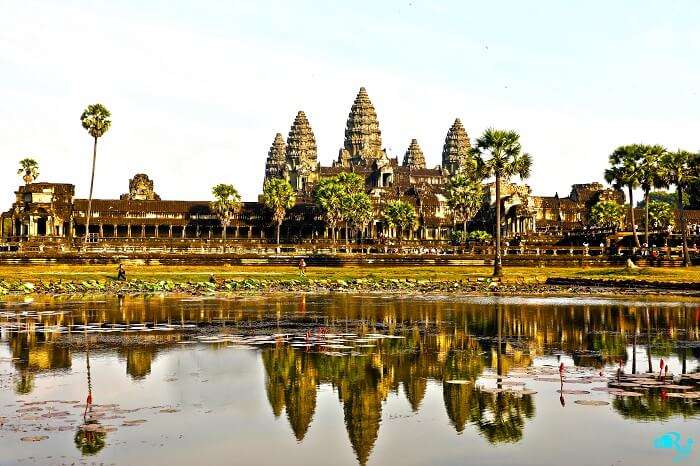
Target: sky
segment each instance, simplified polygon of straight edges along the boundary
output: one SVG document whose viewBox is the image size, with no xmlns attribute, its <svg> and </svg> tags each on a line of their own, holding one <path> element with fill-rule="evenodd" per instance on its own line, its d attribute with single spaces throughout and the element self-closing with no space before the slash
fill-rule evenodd
<svg viewBox="0 0 700 466">
<path fill-rule="evenodd" d="M 461 118 L 472 141 L 488 127 L 518 130 L 524 148 L 535 160 L 529 183 L 536 195 L 568 194 L 572 183 L 600 181 L 609 155 L 618 145 L 641 142 L 696 151 L 700 149 L 700 5 L 698 1 L 454 1 L 241 1 L 63 1 L 0 0 L 0 187 L 0 211 L 9 208 L 21 179 L 16 173 L 20 159 L 30 156 L 40 161 L 40 181 L 74 183 L 78 197 L 88 197 L 93 142 L 78 120 L 86 105 L 100 102 L 112 110 L 112 129 L 99 141 L 95 183 L 95 198 L 115 198 L 128 190 L 128 181 L 135 173 L 149 173 L 162 199 L 208 200 L 213 184 L 230 183 L 237 187 L 245 200 L 255 200 L 261 191 L 266 155 L 277 131 L 286 136 L 297 110 L 304 110 L 314 131 L 322 165 L 330 165 L 342 147 L 346 118 L 359 87 L 365 86 L 376 109 L 386 150 L 401 160 L 412 138 L 419 140 L 429 166 L 439 165 L 446 132 L 456 117 Z"/>
</svg>

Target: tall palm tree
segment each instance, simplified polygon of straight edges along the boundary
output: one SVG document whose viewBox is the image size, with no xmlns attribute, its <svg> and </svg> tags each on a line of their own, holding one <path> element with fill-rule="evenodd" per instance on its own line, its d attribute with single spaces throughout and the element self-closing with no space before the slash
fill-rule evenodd
<svg viewBox="0 0 700 466">
<path fill-rule="evenodd" d="M 676 186 L 677 198 L 677 207 L 679 212 L 680 228 L 682 236 L 683 258 L 683 265 L 687 267 L 690 266 L 690 258 L 688 250 L 687 231 L 683 201 L 683 192 L 687 187 L 698 179 L 700 167 L 700 154 L 695 154 L 682 150 L 678 150 L 675 152 L 667 153 L 662 157 L 661 162 L 667 182 Z"/>
<path fill-rule="evenodd" d="M 34 181 L 38 178 L 39 174 L 39 166 L 37 161 L 31 158 L 26 158 L 19 161 L 20 167 L 17 172 L 18 175 L 23 175 L 23 179 L 27 185 L 28 184 Z"/>
<path fill-rule="evenodd" d="M 359 237 L 360 232 L 366 228 L 373 218 L 374 212 L 372 202 L 368 194 L 364 192 L 347 193 L 342 199 L 341 204 L 344 218 L 347 226 L 353 228 L 357 236 Z M 346 234 L 346 240 L 350 236 Z"/>
<path fill-rule="evenodd" d="M 633 190 L 639 186 L 641 161 L 643 150 L 641 145 L 637 144 L 619 146 L 609 157 L 609 161 L 610 167 L 605 170 L 605 180 L 619 188 L 627 187 L 629 200 L 629 214 L 632 227 L 634 244 L 638 248 L 640 247 L 634 210 Z"/>
<path fill-rule="evenodd" d="M 293 189 L 291 185 L 286 179 L 275 178 L 271 178 L 264 182 L 263 191 L 263 203 L 273 211 L 273 219 L 276 224 L 276 243 L 280 245 L 280 233 L 281 225 L 289 208 L 293 207 L 296 201 L 296 197 Z"/>
<path fill-rule="evenodd" d="M 496 246 L 493 277 L 502 277 L 501 232 L 501 181 L 508 182 L 512 177 L 517 176 L 521 179 L 529 177 L 532 165 L 532 159 L 529 154 L 523 152 L 518 133 L 512 130 L 502 130 L 490 128 L 476 141 L 476 145 L 473 151 L 478 160 L 479 172 L 484 178 L 495 177 L 496 232 Z"/>
<path fill-rule="evenodd" d="M 446 188 L 447 205 L 453 213 L 463 224 L 463 228 L 464 240 L 466 240 L 467 228 L 467 224 L 479 210 L 483 201 L 483 188 L 480 180 L 468 176 L 463 174 L 457 174 L 448 181 Z"/>
<path fill-rule="evenodd" d="M 111 127 L 111 114 L 109 110 L 101 104 L 97 103 L 88 106 L 82 113 L 80 118 L 82 125 L 94 139 L 91 179 L 88 204 L 85 231 L 85 242 L 88 242 L 89 232 L 89 227 L 91 215 L 91 210 L 94 182 L 97 145 L 98 138 L 102 137 Z"/>
<path fill-rule="evenodd" d="M 217 184 L 212 189 L 212 193 L 214 197 L 214 201 L 210 205 L 212 211 L 216 214 L 220 221 L 223 228 L 222 234 L 222 238 L 226 240 L 226 229 L 229 226 L 234 215 L 241 208 L 241 196 L 233 185 L 227 184 Z"/>
<path fill-rule="evenodd" d="M 336 237 L 336 230 L 337 226 L 342 220 L 342 200 L 346 192 L 343 186 L 334 178 L 326 178 L 320 180 L 317 184 L 314 194 L 316 203 L 324 213 L 324 218 L 328 227 L 331 231 L 332 240 L 335 245 Z"/>
<path fill-rule="evenodd" d="M 659 188 L 664 186 L 664 180 L 662 167 L 660 165 L 661 158 L 666 153 L 666 149 L 662 146 L 658 145 L 642 145 L 641 157 L 639 175 L 639 182 L 641 187 L 644 192 L 645 206 L 645 243 L 649 246 L 649 228 L 650 212 L 649 208 L 650 202 L 650 196 L 652 189 Z"/>
<path fill-rule="evenodd" d="M 407 202 L 400 200 L 396 200 L 388 203 L 384 210 L 384 217 L 388 225 L 396 228 L 399 244 L 401 244 L 404 231 L 408 228 L 411 232 L 415 228 L 417 221 L 417 215 L 414 207 Z"/>
</svg>

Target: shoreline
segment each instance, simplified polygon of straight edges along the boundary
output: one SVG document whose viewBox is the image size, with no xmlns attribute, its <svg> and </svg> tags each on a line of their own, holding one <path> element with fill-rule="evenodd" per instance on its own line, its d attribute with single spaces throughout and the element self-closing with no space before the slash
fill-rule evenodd
<svg viewBox="0 0 700 466">
<path fill-rule="evenodd" d="M 9 282 L 0 280 L 0 302 L 3 298 L 34 297 L 74 297 L 151 295 L 216 297 L 220 296 L 263 297 L 275 295 L 322 295 L 326 294 L 373 295 L 383 294 L 407 296 L 486 297 L 553 297 L 572 298 L 585 296 L 608 297 L 638 297 L 687 299 L 700 297 L 700 289 L 695 282 L 685 289 L 682 283 L 645 282 L 590 280 L 591 284 L 568 282 L 558 278 L 551 283 L 514 283 L 493 281 L 489 279 L 475 281 L 465 280 L 441 280 L 437 281 L 404 279 L 294 280 L 231 279 L 216 282 L 200 281 L 176 282 L 167 280 L 151 281 L 138 280 L 122 281 L 113 280 L 57 281 Z"/>
</svg>

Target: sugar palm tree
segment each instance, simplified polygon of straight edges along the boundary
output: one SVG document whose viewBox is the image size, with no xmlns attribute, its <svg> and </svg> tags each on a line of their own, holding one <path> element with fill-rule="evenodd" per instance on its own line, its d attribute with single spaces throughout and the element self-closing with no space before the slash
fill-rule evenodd
<svg viewBox="0 0 700 466">
<path fill-rule="evenodd" d="M 666 153 L 661 160 L 661 165 L 664 171 L 667 182 L 676 186 L 677 198 L 677 207 L 679 212 L 680 228 L 682 236 L 683 258 L 683 265 L 687 267 L 690 266 L 690 259 L 688 250 L 687 229 L 683 199 L 683 191 L 694 182 L 698 180 L 700 167 L 700 154 L 694 154 L 683 150 L 679 150 L 671 153 Z"/>
<path fill-rule="evenodd" d="M 276 225 L 276 243 L 280 245 L 280 231 L 281 225 L 285 217 L 287 210 L 294 206 L 296 199 L 294 191 L 291 185 L 286 179 L 275 178 L 271 178 L 264 182 L 263 191 L 263 201 L 266 206 L 272 210 L 273 214 L 273 219 Z"/>
<path fill-rule="evenodd" d="M 664 186 L 664 180 L 663 171 L 660 162 L 666 150 L 663 146 L 657 145 L 642 145 L 641 157 L 639 171 L 639 180 L 640 186 L 644 192 L 645 208 L 645 243 L 649 245 L 650 196 L 652 189 L 660 188 Z"/>
<path fill-rule="evenodd" d="M 473 151 L 478 160 L 479 172 L 483 177 L 495 177 L 496 231 L 496 246 L 493 277 L 502 277 L 501 234 L 501 181 L 508 182 L 512 177 L 517 176 L 521 179 L 529 177 L 532 165 L 532 159 L 529 154 L 523 152 L 518 133 L 512 130 L 502 130 L 490 128 L 476 141 L 476 145 Z"/>
<path fill-rule="evenodd" d="M 336 230 L 337 226 L 342 220 L 342 198 L 346 194 L 346 190 L 339 184 L 335 178 L 326 178 L 320 180 L 317 184 L 314 195 L 317 206 L 323 211 L 325 221 L 328 227 L 331 231 L 332 240 L 335 244 L 336 238 Z"/>
<path fill-rule="evenodd" d="M 19 161 L 20 167 L 17 172 L 18 175 L 23 175 L 23 179 L 27 185 L 29 184 L 37 179 L 39 175 L 39 166 L 37 161 L 31 158 L 26 158 Z"/>
<path fill-rule="evenodd" d="M 353 228 L 358 237 L 360 232 L 366 228 L 373 218 L 374 212 L 372 202 L 369 196 L 364 192 L 355 192 L 357 193 L 346 194 L 341 201 L 342 206 L 343 216 L 347 225 Z"/>
<path fill-rule="evenodd" d="M 404 231 L 408 228 L 410 232 L 415 228 L 417 221 L 417 217 L 415 209 L 411 204 L 401 200 L 396 200 L 388 203 L 384 210 L 384 218 L 389 226 L 396 227 L 399 244 L 401 244 Z"/>
<path fill-rule="evenodd" d="M 235 187 L 229 184 L 217 184 L 212 189 L 212 193 L 214 197 L 214 201 L 210 205 L 211 209 L 219 219 L 223 228 L 222 234 L 222 238 L 226 240 L 226 230 L 236 212 L 238 212 L 241 206 L 241 197 Z"/>
<path fill-rule="evenodd" d="M 97 103 L 88 106 L 82 113 L 80 118 L 82 125 L 94 139 L 91 179 L 86 220 L 85 233 L 85 242 L 87 242 L 89 234 L 89 226 L 90 222 L 95 170 L 97 147 L 97 140 L 101 137 L 108 131 L 111 126 L 111 114 L 109 110 L 101 104 Z"/>
<path fill-rule="evenodd" d="M 463 236 L 466 241 L 467 229 L 467 224 L 479 210 L 483 201 L 483 188 L 480 180 L 468 176 L 463 174 L 457 174 L 448 181 L 446 188 L 447 205 L 453 213 L 455 217 L 463 223 Z"/>
<path fill-rule="evenodd" d="M 634 210 L 633 190 L 639 186 L 640 180 L 640 169 L 643 150 L 641 145 L 637 144 L 619 146 L 609 157 L 609 161 L 610 167 L 605 170 L 605 180 L 619 188 L 627 188 L 629 200 L 629 214 L 632 227 L 634 244 L 638 248 L 640 247 Z"/>
</svg>

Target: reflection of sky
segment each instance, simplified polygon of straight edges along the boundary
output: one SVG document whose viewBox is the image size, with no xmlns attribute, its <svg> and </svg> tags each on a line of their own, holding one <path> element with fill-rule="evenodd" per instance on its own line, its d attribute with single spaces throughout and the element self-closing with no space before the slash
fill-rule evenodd
<svg viewBox="0 0 700 466">
<path fill-rule="evenodd" d="M 116 349 L 92 351 L 90 356 L 94 403 L 101 404 L 117 403 L 123 408 L 166 406 L 182 410 L 168 415 L 152 409 L 126 415 L 128 419 L 148 419 L 145 425 L 121 428 L 107 435 L 107 447 L 89 461 L 123 464 L 226 464 L 353 465 L 358 462 L 351 447 L 337 390 L 325 382 L 319 386 L 313 420 L 302 442 L 297 442 L 285 414 L 275 420 L 265 392 L 265 372 L 259 351 L 196 345 L 159 346 L 146 377 L 136 380 L 126 373 L 126 362 Z M 456 464 L 506 465 L 510 464 L 575 465 L 610 464 L 670 464 L 672 452 L 652 449 L 652 438 L 674 429 L 685 436 L 693 435 L 699 425 L 697 417 L 683 420 L 678 414 L 663 422 L 640 422 L 622 418 L 611 406 L 596 407 L 575 405 L 575 399 L 613 400 L 608 394 L 593 391 L 587 396 L 565 395 L 566 407 L 560 406 L 558 384 L 527 379 L 527 386 L 539 392 L 534 397 L 535 415 L 523 421 L 523 438 L 516 443 L 490 444 L 470 422 L 459 435 L 447 417 L 441 383 L 430 379 L 418 411 L 414 413 L 402 387 L 389 393 L 382 405 L 382 422 L 367 464 Z M 85 351 L 72 351 L 70 370 L 37 372 L 32 393 L 20 397 L 11 390 L 0 390 L 0 416 L 13 417 L 16 400 L 85 400 L 87 389 Z M 18 441 L 22 434 L 0 430 L 0 464 L 19 464 L 19 460 L 33 456 L 38 464 L 59 464 L 79 456 L 73 442 L 74 431 L 46 433 L 48 441 L 29 444 Z M 16 373 L 6 335 L 0 343 L 0 376 Z M 534 366 L 565 364 L 568 369 L 574 365 L 570 355 L 546 355 L 533 359 Z M 319 303 L 307 298 L 309 312 L 316 306 L 334 308 L 342 318 L 343 304 L 325 296 Z M 645 339 L 638 339 L 637 370 L 644 373 L 647 366 Z M 663 357 L 673 373 L 679 373 L 681 364 L 675 353 Z M 389 309 L 397 304 L 384 299 L 372 299 L 370 309 Z M 253 314 L 264 306 L 248 301 L 238 305 Z M 688 371 L 697 371 L 698 359 L 688 351 Z M 626 372 L 632 368 L 631 345 L 627 345 Z M 658 372 L 660 355 L 653 354 L 652 367 Z M 589 390 L 593 385 L 574 385 L 566 388 Z M 292 310 L 296 309 L 294 299 L 285 299 Z M 120 425 L 122 420 L 107 420 L 102 423 Z M 448 306 L 456 312 L 460 309 L 451 301 Z M 352 301 L 349 310 L 356 311 Z M 554 308 L 546 307 L 544 315 Z"/>
</svg>

